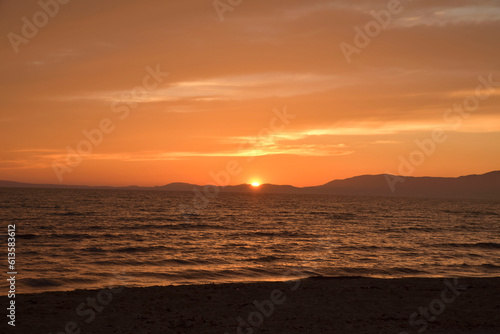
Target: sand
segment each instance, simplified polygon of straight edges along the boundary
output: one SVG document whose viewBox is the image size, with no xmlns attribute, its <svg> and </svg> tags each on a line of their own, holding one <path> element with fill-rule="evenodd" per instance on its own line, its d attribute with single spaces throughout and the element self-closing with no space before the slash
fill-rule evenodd
<svg viewBox="0 0 500 334">
<path fill-rule="evenodd" d="M 311 278 L 293 282 L 273 282 L 183 286 L 90 290 L 16 295 L 16 327 L 7 326 L 7 320 L 4 314 L 0 333 L 221 333 L 288 333 L 391 333 L 398 334 L 429 333 L 450 334 L 471 333 L 500 334 L 500 278 L 465 278 L 457 279 L 419 278 L 389 279 L 357 278 Z M 8 304 L 7 297 L 1 296 L 2 312 Z"/>
</svg>

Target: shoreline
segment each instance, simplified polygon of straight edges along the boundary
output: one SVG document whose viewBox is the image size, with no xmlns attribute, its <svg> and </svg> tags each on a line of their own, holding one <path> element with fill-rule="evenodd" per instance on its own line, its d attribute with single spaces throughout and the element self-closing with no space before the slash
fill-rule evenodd
<svg viewBox="0 0 500 334">
<path fill-rule="evenodd" d="M 219 286 L 235 284 L 254 284 L 277 283 L 283 283 L 291 281 L 316 280 L 333 280 L 356 279 L 391 280 L 418 279 L 472 279 L 478 278 L 483 279 L 491 279 L 500 278 L 500 274 L 497 276 L 485 276 L 487 275 L 473 276 L 458 275 L 452 276 L 442 276 L 438 275 L 434 276 L 417 275 L 413 276 L 398 276 L 398 277 L 384 276 L 343 275 L 330 276 L 318 274 L 316 275 L 298 277 L 288 276 L 284 277 L 275 276 L 267 278 L 240 280 L 234 280 L 206 282 L 199 282 L 191 283 L 185 282 L 162 285 L 128 286 L 125 284 L 113 284 L 109 285 L 71 288 L 65 289 L 61 286 L 54 286 L 52 290 L 44 286 L 39 287 L 44 291 L 33 291 L 25 292 L 19 291 L 26 287 L 19 288 L 15 295 L 36 295 L 46 293 L 71 293 L 81 291 L 98 291 L 101 289 L 120 287 L 127 289 L 138 289 L 157 288 L 180 287 L 213 286 Z M 126 282 L 126 275 L 116 275 L 115 281 L 119 282 Z M 2 291 L 0 294 L 0 299 L 8 295 Z M 36 287 L 31 286 L 29 290 L 36 290 Z M 2 289 L 4 290 L 8 288 L 7 284 Z"/>
<path fill-rule="evenodd" d="M 314 277 L 288 281 L 161 286 L 137 288 L 108 288 L 93 290 L 58 291 L 16 295 L 16 327 L 7 326 L 5 318 L 0 328 L 7 328 L 7 332 L 28 333 L 88 333 L 238 333 L 238 328 L 241 333 L 407 333 L 417 333 L 425 327 L 425 333 L 455 334 L 464 333 L 476 333 L 487 334 L 500 332 L 500 277 L 424 278 L 373 278 L 352 277 Z M 9 302 L 6 296 L 0 296 L 2 306 Z"/>
</svg>

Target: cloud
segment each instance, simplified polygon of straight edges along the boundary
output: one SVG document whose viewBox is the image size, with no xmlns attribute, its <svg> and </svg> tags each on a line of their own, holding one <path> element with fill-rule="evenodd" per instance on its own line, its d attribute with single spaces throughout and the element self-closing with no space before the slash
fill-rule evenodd
<svg viewBox="0 0 500 334">
<path fill-rule="evenodd" d="M 114 101 L 146 103 L 182 101 L 235 101 L 266 98 L 271 97 L 286 97 L 302 95 L 325 91 L 352 83 L 351 79 L 346 77 L 308 73 L 260 73 L 251 75 L 208 78 L 190 81 L 182 81 L 171 83 L 168 87 L 156 89 L 150 92 L 143 98 L 131 98 L 130 90 L 98 92 L 91 92 L 74 96 L 59 96 L 55 100 L 63 101 L 86 100 L 94 100 L 109 103 Z"/>
<path fill-rule="evenodd" d="M 484 23 L 500 21 L 500 8 L 496 6 L 477 5 L 479 6 L 460 6 L 453 8 L 449 8 L 439 7 L 423 9 L 412 11 L 403 17 L 395 19 L 394 26 L 407 28 L 421 25 L 424 26 L 437 26 L 442 27 L 448 25 L 479 25 Z"/>
</svg>

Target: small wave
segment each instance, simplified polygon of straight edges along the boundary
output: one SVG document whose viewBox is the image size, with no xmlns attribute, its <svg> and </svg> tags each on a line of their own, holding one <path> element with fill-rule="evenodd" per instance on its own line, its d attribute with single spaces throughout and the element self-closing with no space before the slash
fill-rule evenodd
<svg viewBox="0 0 500 334">
<path fill-rule="evenodd" d="M 107 234 L 103 234 L 102 236 L 108 239 L 109 238 L 124 238 L 124 234 L 119 234 L 105 233 Z"/>
<path fill-rule="evenodd" d="M 272 237 L 280 235 L 278 234 L 280 233 L 271 232 L 253 231 L 252 232 L 240 233 L 235 233 L 230 235 L 233 236 L 267 236 Z"/>
<path fill-rule="evenodd" d="M 96 282 L 100 281 L 96 279 L 84 278 L 67 278 L 62 280 L 64 281 L 62 282 L 67 283 L 90 283 Z"/>
<path fill-rule="evenodd" d="M 77 212 L 69 211 L 71 212 L 55 213 L 55 215 L 66 216 L 80 216 L 89 215 L 93 213 L 87 213 Z"/>
<path fill-rule="evenodd" d="M 310 211 L 312 212 L 308 212 L 308 214 L 319 215 L 325 215 L 330 214 L 330 212 L 324 211 Z"/>
<path fill-rule="evenodd" d="M 425 274 L 429 272 L 421 270 L 405 267 L 396 267 L 389 269 L 390 274 L 391 273 L 396 273 L 413 274 Z"/>
<path fill-rule="evenodd" d="M 161 262 L 168 264 L 185 265 L 189 265 L 197 263 L 194 261 L 178 259 L 167 259 Z"/>
<path fill-rule="evenodd" d="M 34 239 L 38 237 L 39 237 L 39 235 L 33 234 L 18 234 L 17 233 L 16 238 L 23 239 L 30 239 L 28 240 Z"/>
<path fill-rule="evenodd" d="M 377 231 L 385 233 L 388 232 L 388 233 L 401 232 L 417 231 L 422 232 L 439 232 L 444 230 L 443 228 L 437 227 L 391 227 L 389 228 L 381 228 Z"/>
<path fill-rule="evenodd" d="M 338 220 L 353 220 L 356 216 L 355 214 L 349 213 L 335 213 L 328 217 L 328 218 Z"/>
<path fill-rule="evenodd" d="M 268 263 L 273 262 L 279 260 L 279 258 L 271 255 L 267 256 L 265 256 L 261 257 L 244 259 L 244 261 L 253 262 L 261 262 Z"/>
<path fill-rule="evenodd" d="M 21 282 L 31 287 L 55 287 L 63 285 L 59 282 L 55 280 L 41 278 L 37 279 L 36 278 L 33 278 L 29 279 L 22 279 Z"/>
<path fill-rule="evenodd" d="M 93 226 L 89 226 L 85 227 L 85 229 L 92 230 L 101 230 L 106 228 L 100 225 L 91 225 Z"/>
<path fill-rule="evenodd" d="M 179 222 L 180 220 L 176 218 L 162 217 L 148 217 L 148 221 L 160 221 L 160 222 L 164 221 Z"/>
<path fill-rule="evenodd" d="M 349 275 L 359 275 L 368 277 L 373 276 L 389 276 L 389 277 L 405 275 L 424 275 L 429 273 L 429 272 L 413 268 L 405 267 L 394 267 L 385 269 L 379 268 L 367 268 L 345 267 L 337 268 L 336 273 L 341 276 Z"/>
<path fill-rule="evenodd" d="M 205 259 L 165 259 L 159 262 L 160 265 L 166 264 L 173 265 L 202 265 L 215 264 L 228 263 L 224 261 L 219 259 L 209 259 L 211 260 Z"/>
<path fill-rule="evenodd" d="M 113 250 L 113 252 L 124 253 L 129 253 L 144 252 L 148 252 L 160 250 L 173 250 L 173 248 L 164 246 L 158 246 L 144 247 L 138 246 L 136 247 L 124 247 L 118 248 Z"/>
<path fill-rule="evenodd" d="M 348 275 L 342 276 L 331 276 L 319 274 L 317 275 L 315 275 L 307 277 L 308 279 L 321 280 L 331 280 L 350 279 L 360 279 L 368 277 L 366 276 L 352 276 Z"/>
<path fill-rule="evenodd" d="M 95 252 L 100 253 L 105 252 L 105 250 L 99 247 L 89 247 L 81 249 L 84 251 L 91 252 Z"/>
<path fill-rule="evenodd" d="M 476 245 L 479 247 L 484 248 L 500 248 L 500 243 L 477 243 Z"/>
<path fill-rule="evenodd" d="M 227 229 L 227 227 L 219 225 L 212 225 L 197 223 L 179 223 L 177 224 L 138 224 L 126 226 L 121 227 L 120 229 L 133 229 L 133 230 L 137 229 L 144 230 L 161 229 L 178 230 L 201 229 Z"/>
<path fill-rule="evenodd" d="M 475 268 L 494 269 L 499 269 L 500 267 L 500 265 L 497 265 L 489 263 L 479 264 L 481 265 L 463 263 L 463 264 L 460 265 L 460 267 L 465 268 Z M 450 265 L 447 267 L 453 268 L 457 267 L 457 265 Z"/>
<path fill-rule="evenodd" d="M 21 251 L 21 254 L 26 255 L 38 255 L 42 254 L 37 251 L 33 250 L 31 251 Z M 25 268 L 24 270 L 26 270 Z"/>
<path fill-rule="evenodd" d="M 279 233 L 280 236 L 294 238 L 315 238 L 318 236 L 315 236 L 315 235 L 302 232 L 290 231 L 284 231 Z"/>
<path fill-rule="evenodd" d="M 42 230 L 46 229 L 49 230 L 53 230 L 55 227 L 54 226 L 50 224 L 45 224 L 47 225 L 43 225 L 37 226 L 37 229 L 42 229 Z"/>
<path fill-rule="evenodd" d="M 250 232 L 237 233 L 233 233 L 229 236 L 232 237 L 239 237 L 243 236 L 256 237 L 279 237 L 300 238 L 316 238 L 317 236 L 310 234 L 302 232 L 290 231 L 278 231 L 274 232 L 254 231 L 248 231 Z"/>
<path fill-rule="evenodd" d="M 86 239 L 95 238 L 96 236 L 91 235 L 83 233 L 61 233 L 63 234 L 53 233 L 55 234 L 51 234 L 50 237 L 55 238 L 74 239 Z"/>
<path fill-rule="evenodd" d="M 392 246 L 385 246 L 365 245 L 361 245 L 359 246 L 340 246 L 339 249 L 342 250 L 397 250 L 401 248 L 399 248 Z"/>
<path fill-rule="evenodd" d="M 458 214 L 472 216 L 498 216 L 499 214 L 495 212 L 489 211 L 460 211 L 446 210 L 441 211 L 445 213 Z"/>
<path fill-rule="evenodd" d="M 437 244 L 434 246 L 443 247 L 448 247 L 469 248 L 476 248 L 495 249 L 499 249 L 500 247 L 500 243 L 495 243 L 491 242 L 487 243 L 482 242 L 484 243 L 449 243 Z"/>
<path fill-rule="evenodd" d="M 434 227 L 410 227 L 406 230 L 415 231 L 431 232 L 442 231 L 443 229 L 444 228 Z"/>
<path fill-rule="evenodd" d="M 190 266 L 212 264 L 218 264 L 223 262 L 220 260 L 201 260 L 179 259 L 164 259 L 156 261 L 154 260 L 149 261 L 139 260 L 135 258 L 134 259 L 110 260 L 98 260 L 91 263 L 99 265 L 126 266 L 164 266 L 166 265 L 173 266 L 177 265 L 182 266 Z"/>
<path fill-rule="evenodd" d="M 115 250 L 113 251 L 116 252 L 132 253 L 144 251 L 150 251 L 144 247 L 122 247 Z"/>
</svg>

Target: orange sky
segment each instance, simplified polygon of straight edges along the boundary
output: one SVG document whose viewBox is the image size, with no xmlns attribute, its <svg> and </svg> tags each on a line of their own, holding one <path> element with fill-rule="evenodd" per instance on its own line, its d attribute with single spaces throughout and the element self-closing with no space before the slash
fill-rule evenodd
<svg viewBox="0 0 500 334">
<path fill-rule="evenodd" d="M 111 0 L 70 1 L 54 7 L 55 0 L 44 0 L 54 12 L 48 18 L 36 0 L 0 1 L 0 28 L 4 36 L 0 45 L 0 143 L 0 179 L 24 182 L 105 185 L 160 185 L 177 181 L 201 184 L 214 183 L 211 174 L 227 170 L 227 165 L 237 163 L 228 183 L 236 184 L 254 181 L 301 186 L 322 184 L 331 180 L 363 174 L 405 173 L 409 175 L 456 176 L 500 169 L 500 1 L 436 0 L 402 1 L 397 13 L 390 13 L 390 22 L 347 60 L 340 45 L 356 47 L 354 28 L 375 22 L 371 11 L 388 11 L 388 0 L 346 1 L 307 0 L 244 1 L 219 16 L 212 0 L 154 1 Z M 23 25 L 38 18 L 38 33 L 30 38 L 23 34 Z M 97 135 L 90 147 L 84 133 L 102 127 L 108 132 Z M 78 148 L 92 151 L 67 160 L 69 150 Z M 428 153 L 416 154 L 416 140 L 428 144 Z M 432 138 L 435 128 L 446 132 L 438 143 Z M 413 168 L 402 168 L 403 158 Z M 290 118 L 275 118 L 287 112 Z M 491 81 L 488 89 L 481 81 Z"/>
</svg>

